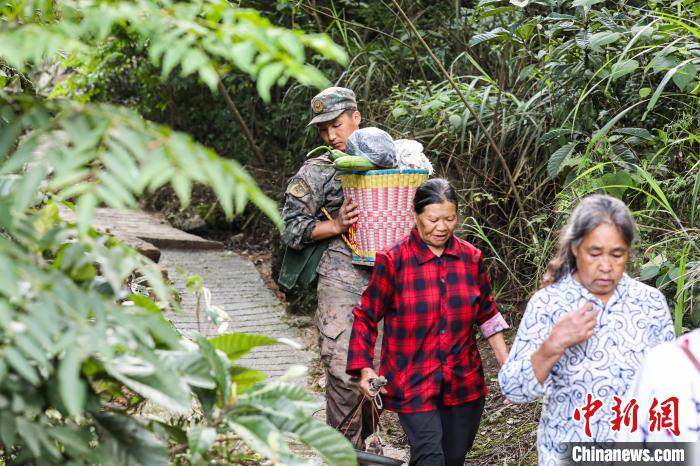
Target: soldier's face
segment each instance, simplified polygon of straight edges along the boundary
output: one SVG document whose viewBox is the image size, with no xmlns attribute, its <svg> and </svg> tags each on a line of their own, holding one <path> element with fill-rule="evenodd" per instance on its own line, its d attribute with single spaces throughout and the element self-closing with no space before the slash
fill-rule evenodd
<svg viewBox="0 0 700 466">
<path fill-rule="evenodd" d="M 347 140 L 352 133 L 358 129 L 361 121 L 361 115 L 357 110 L 352 113 L 345 112 L 330 122 L 326 122 L 318 124 L 319 133 L 325 144 L 341 151 L 345 150 Z"/>
</svg>

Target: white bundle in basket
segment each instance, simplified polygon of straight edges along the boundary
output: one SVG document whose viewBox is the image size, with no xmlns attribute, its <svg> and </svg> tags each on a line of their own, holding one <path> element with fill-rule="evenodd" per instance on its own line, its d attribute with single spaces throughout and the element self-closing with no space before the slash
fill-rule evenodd
<svg viewBox="0 0 700 466">
<path fill-rule="evenodd" d="M 423 147 L 421 143 L 415 140 L 405 139 L 394 140 L 394 145 L 396 150 L 397 164 L 399 169 L 413 169 L 428 170 L 429 175 L 432 175 L 434 171 L 432 165 L 423 152 Z"/>
</svg>

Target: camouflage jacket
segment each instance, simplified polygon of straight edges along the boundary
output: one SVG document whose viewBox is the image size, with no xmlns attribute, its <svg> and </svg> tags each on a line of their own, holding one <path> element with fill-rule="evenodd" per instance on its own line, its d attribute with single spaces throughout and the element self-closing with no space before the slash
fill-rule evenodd
<svg viewBox="0 0 700 466">
<path fill-rule="evenodd" d="M 327 219 L 320 208 L 324 206 L 332 217 L 336 216 L 343 202 L 344 198 L 340 182 L 336 177 L 336 171 L 330 159 L 324 155 L 307 161 L 290 180 L 285 195 L 285 202 L 282 211 L 282 219 L 285 225 L 285 230 L 282 235 L 282 240 L 287 246 L 298 250 L 313 243 L 311 233 L 317 221 Z M 360 294 L 365 290 L 372 270 L 366 267 L 353 265 L 350 251 L 340 236 L 336 236 L 330 243 L 328 248 L 323 255 L 317 269 L 318 274 L 322 276 L 340 288 Z"/>
</svg>

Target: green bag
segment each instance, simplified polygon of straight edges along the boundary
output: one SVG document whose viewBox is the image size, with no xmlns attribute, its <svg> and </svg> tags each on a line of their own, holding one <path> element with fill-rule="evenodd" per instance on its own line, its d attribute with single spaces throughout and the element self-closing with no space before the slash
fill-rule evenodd
<svg viewBox="0 0 700 466">
<path fill-rule="evenodd" d="M 287 247 L 285 253 L 277 282 L 284 291 L 290 291 L 296 286 L 307 287 L 313 283 L 317 275 L 316 270 L 323 254 L 329 245 L 329 240 L 324 240 L 310 245 L 299 251 L 291 248 Z"/>
</svg>

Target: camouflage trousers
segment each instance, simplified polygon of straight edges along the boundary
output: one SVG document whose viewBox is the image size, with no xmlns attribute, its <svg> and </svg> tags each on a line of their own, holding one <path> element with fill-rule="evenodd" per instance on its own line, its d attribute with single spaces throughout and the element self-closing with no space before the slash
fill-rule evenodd
<svg viewBox="0 0 700 466">
<path fill-rule="evenodd" d="M 316 316 L 316 323 L 319 329 L 319 341 L 321 360 L 325 370 L 326 382 L 326 423 L 336 429 L 343 420 L 361 400 L 362 396 L 345 371 L 346 367 L 349 341 L 352 330 L 353 317 L 352 310 L 360 304 L 361 295 L 338 287 L 336 283 L 326 280 L 320 275 L 318 285 L 318 308 Z M 366 401 L 360 411 L 340 428 L 341 433 L 358 449 L 364 450 L 364 440 L 372 434 L 379 417 L 372 414 L 372 403 Z"/>
</svg>

